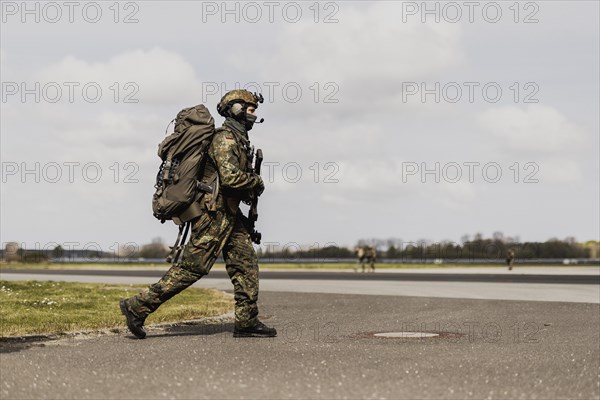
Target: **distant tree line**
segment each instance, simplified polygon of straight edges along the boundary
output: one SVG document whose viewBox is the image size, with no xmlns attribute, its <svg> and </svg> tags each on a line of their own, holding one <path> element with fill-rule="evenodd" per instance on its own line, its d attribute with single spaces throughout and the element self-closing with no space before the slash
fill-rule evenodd
<svg viewBox="0 0 600 400">
<path fill-rule="evenodd" d="M 86 249 L 65 249 L 59 244 L 41 249 L 27 249 L 16 242 L 9 242 L 5 244 L 4 249 L 0 249 L 0 259 L 5 262 L 43 263 L 51 261 L 71 261 L 75 260 L 92 261 L 102 260 L 107 262 L 128 260 L 149 259 L 164 259 L 168 254 L 170 250 L 163 242 L 161 238 L 156 238 L 150 243 L 139 246 L 134 243 L 129 243 L 118 246 L 116 246 L 112 252 L 98 250 L 100 246 L 92 246 Z"/>
<path fill-rule="evenodd" d="M 597 240 L 579 244 L 572 236 L 564 239 L 552 238 L 545 242 L 520 242 L 517 237 L 506 237 L 500 232 L 495 232 L 491 238 L 483 238 L 482 234 L 464 235 L 459 244 L 450 241 L 434 242 L 423 239 L 413 242 L 396 239 L 360 239 L 355 246 L 373 246 L 377 251 L 377 260 L 394 260 L 411 262 L 440 260 L 444 261 L 477 259 L 492 260 L 501 260 L 505 258 L 509 250 L 514 249 L 516 260 L 539 259 L 557 259 L 600 258 L 600 244 Z M 5 248 L 0 250 L 1 260 L 5 262 L 25 262 L 30 263 L 69 260 L 88 260 L 119 261 L 153 259 L 164 259 L 170 250 L 160 238 L 154 238 L 152 242 L 141 246 L 131 243 L 120 246 L 111 253 L 94 249 L 64 249 L 60 244 L 45 250 L 25 249 L 15 242 L 6 243 Z M 266 260 L 300 261 L 341 260 L 352 260 L 356 257 L 354 249 L 330 243 L 323 246 L 316 244 L 307 247 L 292 243 L 276 245 L 266 243 L 258 249 L 259 259 Z"/>
<path fill-rule="evenodd" d="M 578 243 L 572 236 L 563 240 L 552 238 L 545 242 L 520 242 L 518 238 L 506 237 L 500 232 L 496 232 L 491 238 L 485 238 L 480 234 L 475 234 L 472 238 L 468 235 L 463 236 L 460 243 L 448 241 L 434 242 L 424 239 L 413 242 L 396 239 L 360 239 L 355 246 L 372 246 L 377 249 L 378 260 L 398 260 L 423 261 L 440 259 L 446 261 L 472 259 L 505 259 L 509 250 L 513 249 L 517 259 L 555 259 L 598 258 L 600 244 L 596 241 L 591 241 L 584 243 Z M 261 258 L 291 260 L 326 259 L 353 259 L 355 255 L 354 249 L 333 245 L 321 247 L 315 245 L 304 249 L 295 243 L 281 246 L 261 248 L 258 253 Z"/>
</svg>

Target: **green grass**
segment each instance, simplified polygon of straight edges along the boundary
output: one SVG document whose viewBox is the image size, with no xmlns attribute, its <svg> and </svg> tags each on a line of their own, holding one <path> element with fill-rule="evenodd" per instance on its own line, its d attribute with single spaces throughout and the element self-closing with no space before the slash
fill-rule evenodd
<svg viewBox="0 0 600 400">
<path fill-rule="evenodd" d="M 0 271 L 7 269 L 15 270 L 22 269 L 37 269 L 42 270 L 46 269 L 51 270 L 88 269 L 124 269 L 122 268 L 131 269 L 168 269 L 169 264 L 165 263 L 158 264 L 150 263 L 142 264 L 134 263 L 54 263 L 49 262 L 39 263 L 16 263 L 18 262 L 10 263 L 2 262 L 0 265 Z"/>
<path fill-rule="evenodd" d="M 125 328 L 125 321 L 119 310 L 119 299 L 134 295 L 147 285 L 88 284 L 64 282 L 18 281 L 0 281 L 0 337 L 35 334 L 60 334 L 70 332 L 116 328 Z M 146 320 L 147 325 L 165 322 L 172 322 L 221 315 L 233 310 L 233 300 L 231 296 L 217 290 L 189 288 L 167 302 Z"/>
</svg>

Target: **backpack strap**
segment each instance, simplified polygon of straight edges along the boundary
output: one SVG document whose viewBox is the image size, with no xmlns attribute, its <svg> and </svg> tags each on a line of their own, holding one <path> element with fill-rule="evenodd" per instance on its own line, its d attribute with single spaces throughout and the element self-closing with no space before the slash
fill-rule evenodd
<svg viewBox="0 0 600 400">
<path fill-rule="evenodd" d="M 218 174 L 218 169 L 215 162 L 215 171 L 212 176 L 208 180 L 207 185 L 212 188 L 211 195 L 211 199 L 208 205 L 208 211 L 216 211 L 216 202 L 220 189 L 220 182 Z M 206 149 L 206 155 L 202 162 L 201 171 L 204 171 L 207 162 L 210 157 Z M 210 146 L 212 139 L 214 135 L 209 139 L 205 140 L 205 143 L 207 143 L 207 147 Z M 222 127 L 220 127 L 215 129 L 215 134 L 226 129 Z"/>
<path fill-rule="evenodd" d="M 211 184 L 211 185 L 213 188 L 213 193 L 212 191 L 211 199 L 208 205 L 208 210 L 211 211 L 216 211 L 216 201 L 219 194 L 220 187 L 220 183 L 218 173 L 219 172 L 215 171 Z M 214 181 L 214 186 L 213 186 L 212 185 Z"/>
<path fill-rule="evenodd" d="M 174 260 L 175 265 L 178 261 L 179 257 L 184 247 L 191 224 L 192 225 L 191 221 L 185 224 L 185 228 L 181 244 L 179 245 L 179 249 L 176 254 Z M 181 233 L 181 227 L 180 229 L 180 235 Z"/>
<path fill-rule="evenodd" d="M 180 225 L 178 235 L 175 243 L 173 247 L 171 247 L 171 253 L 167 256 L 166 261 L 175 265 L 178 261 L 181 253 L 184 247 L 187 237 L 188 232 L 192 223 L 187 221 L 185 224 Z M 183 232 L 183 238 L 181 242 L 180 241 L 181 237 Z"/>
</svg>

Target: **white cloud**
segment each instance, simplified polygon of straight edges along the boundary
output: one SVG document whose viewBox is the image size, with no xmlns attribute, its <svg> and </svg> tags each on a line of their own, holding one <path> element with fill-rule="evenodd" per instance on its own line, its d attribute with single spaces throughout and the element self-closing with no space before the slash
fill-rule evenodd
<svg viewBox="0 0 600 400">
<path fill-rule="evenodd" d="M 506 147 L 512 150 L 516 150 L 539 153 L 560 152 L 583 143 L 585 136 L 585 132 L 575 124 L 571 122 L 557 110 L 548 106 L 533 104 L 523 108 L 515 106 L 508 106 L 489 109 L 479 115 L 479 121 L 483 129 L 490 133 Z"/>
<path fill-rule="evenodd" d="M 563 114 L 553 107 L 535 104 L 524 107 L 508 106 L 489 109 L 478 116 L 478 122 L 486 133 L 490 133 L 495 140 L 494 144 L 500 149 L 514 158 L 511 162 L 520 160 L 519 181 L 532 183 L 537 180 L 541 184 L 558 184 L 581 183 L 584 178 L 583 170 L 586 166 L 590 150 L 589 146 L 591 139 L 585 129 L 577 124 L 572 122 Z"/>
<path fill-rule="evenodd" d="M 457 209 L 465 206 L 465 204 L 477 200 L 477 190 L 475 185 L 466 181 L 450 182 L 442 179 L 437 183 L 431 176 L 425 180 L 419 176 L 406 176 L 403 180 L 403 164 L 400 158 L 393 160 L 363 159 L 359 160 L 346 160 L 339 163 L 338 183 L 330 186 L 330 190 L 324 192 L 322 196 L 323 201 L 329 204 L 363 206 L 367 204 L 387 204 L 397 204 L 408 199 L 430 202 L 443 207 Z"/>
<path fill-rule="evenodd" d="M 535 173 L 537 169 L 530 168 L 526 171 L 524 171 L 524 179 L 533 180 L 537 180 L 543 184 L 550 184 L 581 183 L 583 180 L 583 173 L 577 161 L 560 156 L 558 157 L 552 157 L 539 163 L 539 174 Z M 527 178 L 529 175 L 530 179 Z"/>
<path fill-rule="evenodd" d="M 402 23 L 401 17 L 401 4 L 394 2 L 371 2 L 367 7 L 351 4 L 345 4 L 338 23 L 328 24 L 316 24 L 307 19 L 295 24 L 288 24 L 277 39 L 278 47 L 276 51 L 258 60 L 262 64 L 257 68 L 266 79 L 302 79 L 308 82 L 332 80 L 348 85 L 357 82 L 384 82 L 388 85 L 408 79 L 424 76 L 461 63 L 463 56 L 460 47 L 460 26 L 450 24 L 424 24 L 417 22 Z M 238 64 L 239 60 L 233 56 L 231 62 Z"/>
<path fill-rule="evenodd" d="M 440 79 L 440 74 L 448 74 L 456 67 L 464 65 L 466 60 L 461 41 L 463 28 L 455 23 L 423 24 L 415 18 L 402 23 L 402 2 L 379 1 L 375 2 L 345 2 L 337 16 L 339 23 L 314 23 L 310 17 L 296 23 L 282 25 L 273 38 L 271 44 L 249 59 L 245 51 L 231 52 L 224 59 L 230 67 L 239 69 L 241 74 L 253 76 L 257 81 L 277 83 L 274 104 L 265 104 L 266 112 L 292 119 L 302 120 L 327 115 L 338 121 L 355 122 L 366 117 L 378 118 L 382 115 L 408 113 L 417 108 L 428 108 L 428 104 L 406 104 L 401 98 L 403 83 Z M 297 84 L 302 88 L 302 100 L 292 103 L 285 100 L 282 89 L 286 85 Z M 294 97 L 295 91 L 291 90 L 287 96 Z M 334 99 L 338 104 L 325 103 Z M 269 90 L 263 86 L 263 93 Z"/>
<path fill-rule="evenodd" d="M 119 102 L 123 102 L 126 95 L 131 95 L 131 99 L 138 99 L 140 103 L 148 105 L 179 103 L 183 101 L 198 101 L 201 85 L 194 68 L 184 57 L 179 54 L 156 47 L 149 50 L 136 50 L 116 55 L 103 62 L 89 62 L 70 55 L 65 57 L 61 61 L 38 70 L 33 77 L 39 82 L 56 82 L 60 84 L 64 82 L 77 82 L 82 85 L 89 82 L 97 82 L 103 90 L 103 100 L 114 101 L 114 89 L 109 89 L 115 82 L 119 83 L 120 91 L 118 98 Z M 127 82 L 135 83 L 140 91 L 135 94 L 135 87 L 124 88 Z"/>
</svg>

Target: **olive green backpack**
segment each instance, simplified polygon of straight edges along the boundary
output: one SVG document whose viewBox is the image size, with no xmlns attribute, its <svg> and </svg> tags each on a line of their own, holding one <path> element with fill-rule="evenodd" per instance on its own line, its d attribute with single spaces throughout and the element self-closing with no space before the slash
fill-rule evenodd
<svg viewBox="0 0 600 400">
<path fill-rule="evenodd" d="M 165 138 L 158 146 L 158 155 L 162 161 L 156 178 L 155 191 L 152 200 L 153 215 L 163 223 L 167 220 L 173 220 L 180 228 L 179 235 L 171 256 L 180 250 L 179 240 L 184 227 L 186 227 L 181 247 L 185 241 L 190 224 L 188 222 L 201 215 L 202 210 L 198 201 L 204 192 L 214 192 L 215 183 L 212 187 L 200 182 L 208 156 L 208 148 L 215 132 L 214 120 L 207 108 L 203 104 L 180 110 L 175 119 L 175 125 L 174 132 Z"/>
</svg>

